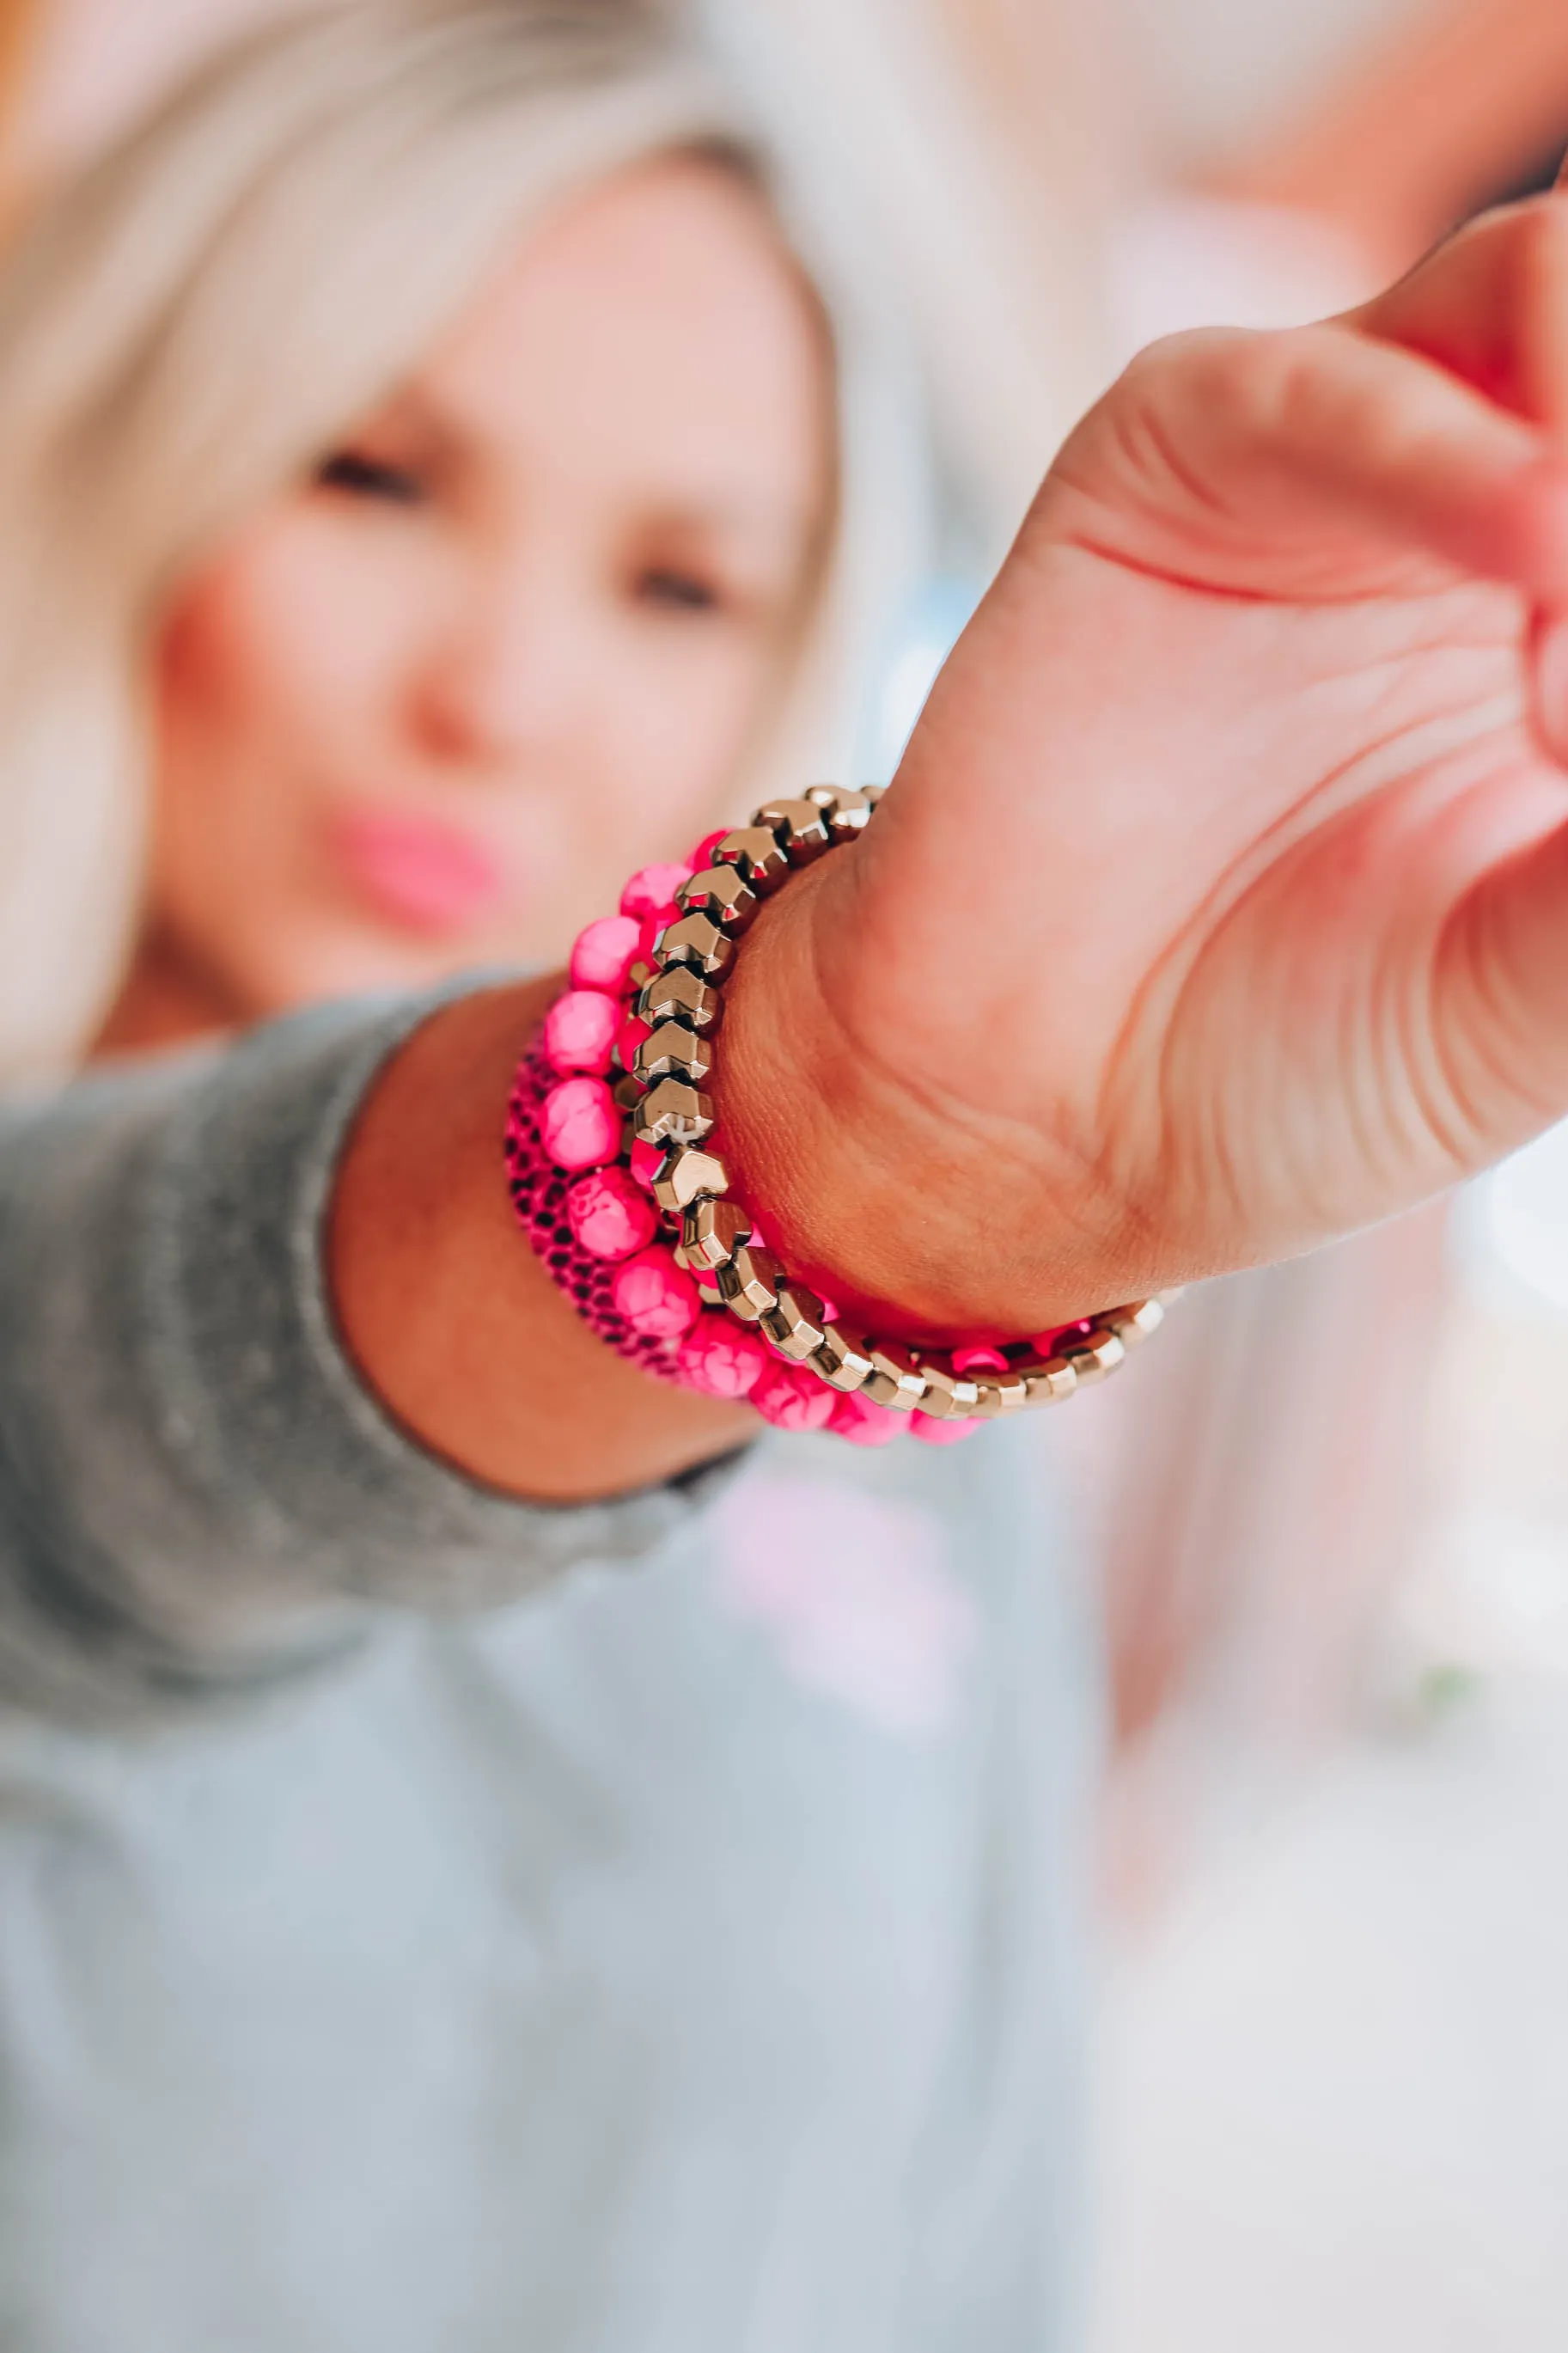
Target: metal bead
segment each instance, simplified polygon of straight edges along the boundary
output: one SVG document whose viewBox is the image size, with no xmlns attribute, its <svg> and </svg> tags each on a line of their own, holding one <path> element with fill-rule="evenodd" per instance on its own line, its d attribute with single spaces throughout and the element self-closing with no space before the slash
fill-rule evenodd
<svg viewBox="0 0 1568 2353">
<path fill-rule="evenodd" d="M 638 1047 L 635 1062 L 637 1079 L 649 1088 L 665 1077 L 675 1076 L 693 1086 L 700 1086 L 710 1074 L 714 1058 L 711 1045 L 682 1023 L 668 1019 L 656 1027 Z"/>
<path fill-rule="evenodd" d="M 793 866 L 804 865 L 825 854 L 832 843 L 825 813 L 805 797 L 779 799 L 765 805 L 754 813 L 752 824 L 770 829 L 781 842 Z"/>
<path fill-rule="evenodd" d="M 697 1200 L 686 1210 L 682 1226 L 682 1243 L 690 1265 L 715 1271 L 723 1268 L 751 1238 L 752 1226 L 749 1215 L 740 1205 L 730 1200 Z"/>
<path fill-rule="evenodd" d="M 647 958 L 639 957 L 633 960 L 626 971 L 625 986 L 628 991 L 639 991 L 647 985 L 657 971 L 657 966 Z"/>
<path fill-rule="evenodd" d="M 620 1110 L 629 1113 L 634 1112 L 640 1102 L 644 1092 L 643 1084 L 637 1077 L 631 1073 L 623 1073 L 611 1083 L 612 1098 Z"/>
<path fill-rule="evenodd" d="M 1029 1404 L 1027 1385 L 1021 1371 L 1011 1368 L 1007 1373 L 987 1372 L 979 1375 L 980 1400 L 974 1410 L 978 1417 L 988 1419 L 1000 1418 L 1022 1409 Z"/>
<path fill-rule="evenodd" d="M 1025 1383 L 1030 1407 L 1045 1406 L 1063 1401 L 1073 1394 L 1078 1385 L 1078 1375 L 1074 1365 L 1058 1354 L 1047 1358 L 1026 1360 L 1017 1368 Z"/>
<path fill-rule="evenodd" d="M 653 1180 L 652 1194 L 657 1205 L 668 1215 L 679 1216 L 700 1196 L 721 1197 L 727 1193 L 729 1182 L 726 1167 L 716 1154 L 692 1145 L 678 1145 L 667 1153 Z"/>
<path fill-rule="evenodd" d="M 852 840 L 864 829 L 872 813 L 872 805 L 864 793 L 849 788 L 826 786 L 808 787 L 805 797 L 820 808 L 826 818 L 831 838 L 836 844 Z"/>
<path fill-rule="evenodd" d="M 922 1369 L 911 1352 L 896 1343 L 875 1344 L 868 1351 L 872 1368 L 863 1387 L 863 1393 L 871 1402 L 900 1411 L 909 1411 L 924 1402 L 925 1380 Z"/>
<path fill-rule="evenodd" d="M 782 1355 L 792 1362 L 805 1363 L 823 1346 L 829 1328 L 824 1303 L 808 1288 L 800 1282 L 787 1282 L 778 1286 L 775 1303 L 761 1318 L 762 1329 Z"/>
<path fill-rule="evenodd" d="M 717 845 L 711 854 L 711 865 L 733 867 L 753 892 L 763 896 L 780 886 L 790 876 L 790 862 L 775 834 L 766 827 L 752 825 L 729 833 Z"/>
<path fill-rule="evenodd" d="M 1164 1318 L 1164 1309 L 1160 1300 L 1152 1298 L 1110 1312 L 1095 1319 L 1096 1326 L 1112 1331 L 1127 1351 L 1135 1347 L 1158 1329 Z"/>
<path fill-rule="evenodd" d="M 1125 1350 L 1120 1339 L 1113 1333 L 1092 1330 L 1088 1334 L 1065 1334 L 1058 1342 L 1058 1352 L 1073 1365 L 1080 1386 L 1101 1380 L 1124 1361 Z"/>
<path fill-rule="evenodd" d="M 880 804 L 889 788 L 885 783 L 866 784 L 860 788 L 864 797 L 874 812 Z"/>
<path fill-rule="evenodd" d="M 684 913 L 706 911 L 714 921 L 737 934 L 744 930 L 760 905 L 760 899 L 737 867 L 729 864 L 700 870 L 677 890 L 676 903 Z"/>
<path fill-rule="evenodd" d="M 680 1079 L 665 1077 L 651 1088 L 635 1113 L 635 1133 L 639 1141 L 655 1145 L 700 1144 L 713 1130 L 714 1117 L 710 1098 Z"/>
<path fill-rule="evenodd" d="M 847 1394 L 861 1390 L 874 1369 L 869 1346 L 862 1335 L 832 1323 L 827 1326 L 823 1342 L 811 1357 L 812 1366 L 833 1388 Z"/>
<path fill-rule="evenodd" d="M 727 1307 L 743 1323 L 757 1324 L 774 1306 L 784 1272 L 775 1255 L 759 1245 L 739 1245 L 729 1263 L 718 1269 L 719 1289 Z"/>
<path fill-rule="evenodd" d="M 922 1358 L 921 1366 L 927 1392 L 921 1404 L 921 1409 L 934 1419 L 968 1418 L 976 1415 L 980 1401 L 980 1382 L 973 1377 L 956 1374 L 949 1365 Z"/>
<path fill-rule="evenodd" d="M 716 1029 L 723 1014 L 721 995 L 689 966 L 677 964 L 668 970 L 657 973 L 642 990 L 636 1008 L 638 1017 L 654 1028 L 667 1019 L 677 1019 L 701 1035 Z"/>
<path fill-rule="evenodd" d="M 697 911 L 683 915 L 664 930 L 658 942 L 658 953 L 665 968 L 681 965 L 694 969 L 700 976 L 710 981 L 723 979 L 736 955 L 734 941 L 710 915 Z"/>
</svg>

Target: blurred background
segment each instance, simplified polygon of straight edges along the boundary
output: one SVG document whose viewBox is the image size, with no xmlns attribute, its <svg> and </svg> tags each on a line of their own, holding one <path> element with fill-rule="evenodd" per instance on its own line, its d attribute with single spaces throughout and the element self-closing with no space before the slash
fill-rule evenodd
<svg viewBox="0 0 1568 2353">
<path fill-rule="evenodd" d="M 1303 1268 L 1223 1287 L 1187 1306 L 1169 1345 L 1079 1412 L 1065 1443 L 1103 1567 L 1116 1708 L 1102 1844 L 1109 1952 L 1097 2353 L 1549 2352 L 1568 2342 L 1568 1133 L 1557 1133 L 1440 1211 L 1426 1213 Z M 1568 137 L 1568 6 L 1559 0 L 714 0 L 735 39 L 765 41 L 897 256 L 951 479 L 949 545 L 866 693 L 866 769 L 889 767 L 931 678 L 1061 432 L 1128 353 L 1152 334 L 1208 320 L 1279 324 L 1354 301 L 1485 202 L 1547 183 Z M 0 233 L 204 47 L 268 8 L 262 0 L 0 0 Z"/>
</svg>

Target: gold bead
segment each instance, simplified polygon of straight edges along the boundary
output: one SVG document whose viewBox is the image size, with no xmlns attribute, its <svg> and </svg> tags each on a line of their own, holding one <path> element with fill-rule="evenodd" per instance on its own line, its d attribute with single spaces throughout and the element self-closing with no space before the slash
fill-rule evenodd
<svg viewBox="0 0 1568 2353">
<path fill-rule="evenodd" d="M 690 966 L 678 965 L 654 975 L 642 990 L 636 1008 L 637 1017 L 654 1028 L 666 1019 L 678 1019 L 698 1033 L 706 1033 L 717 1029 L 722 1016 L 722 997 Z"/>
<path fill-rule="evenodd" d="M 1152 1298 L 1110 1312 L 1094 1319 L 1097 1326 L 1113 1332 L 1127 1351 L 1135 1347 L 1158 1329 L 1164 1318 L 1164 1309 L 1160 1300 Z"/>
<path fill-rule="evenodd" d="M 657 951 L 664 968 L 681 965 L 694 969 L 700 976 L 710 981 L 722 979 L 734 960 L 735 947 L 732 938 L 709 914 L 695 912 L 683 915 L 665 929 L 658 941 Z"/>
<path fill-rule="evenodd" d="M 642 1098 L 644 1088 L 638 1078 L 634 1073 L 626 1072 L 616 1079 L 611 1085 L 612 1098 L 619 1109 L 627 1113 L 634 1113 Z"/>
<path fill-rule="evenodd" d="M 1073 1394 L 1078 1385 L 1078 1375 L 1074 1365 L 1058 1354 L 1044 1359 L 1028 1359 L 1016 1367 L 1025 1382 L 1028 1404 L 1032 1407 L 1041 1407 L 1063 1401 Z"/>
<path fill-rule="evenodd" d="M 730 1262 L 718 1270 L 719 1289 L 727 1307 L 742 1322 L 755 1324 L 774 1306 L 784 1271 L 774 1254 L 759 1245 L 738 1245 Z"/>
<path fill-rule="evenodd" d="M 976 1374 L 980 1388 L 979 1402 L 974 1409 L 978 1418 L 995 1419 L 1024 1409 L 1029 1402 L 1026 1382 L 1019 1370 L 1010 1368 L 1006 1373 L 977 1369 Z"/>
<path fill-rule="evenodd" d="M 925 1377 L 912 1352 L 896 1343 L 873 1345 L 868 1353 L 872 1368 L 864 1385 L 864 1394 L 874 1403 L 900 1411 L 909 1411 L 922 1403 L 925 1394 Z"/>
<path fill-rule="evenodd" d="M 921 1365 L 927 1390 L 920 1409 L 937 1419 L 967 1418 L 975 1415 L 980 1400 L 980 1384 L 973 1377 L 957 1374 L 950 1365 L 923 1359 Z"/>
<path fill-rule="evenodd" d="M 641 990 L 656 974 L 657 966 L 647 958 L 637 957 L 628 967 L 626 985 L 629 992 Z"/>
<path fill-rule="evenodd" d="M 837 1324 L 828 1324 L 821 1345 L 811 1356 L 812 1366 L 832 1388 L 849 1394 L 863 1388 L 873 1369 L 869 1345 L 862 1336 Z"/>
<path fill-rule="evenodd" d="M 745 929 L 761 902 L 735 865 L 724 865 L 700 870 L 677 890 L 676 903 L 685 913 L 706 911 L 717 923 L 738 934 Z"/>
<path fill-rule="evenodd" d="M 811 802 L 804 797 L 779 799 L 765 805 L 754 813 L 752 824 L 770 829 L 779 840 L 794 867 L 808 863 L 826 852 L 832 844 L 826 816 Z"/>
<path fill-rule="evenodd" d="M 763 895 L 779 887 L 790 876 L 790 862 L 773 830 L 755 825 L 733 830 L 717 844 L 711 855 L 711 865 L 733 867 L 754 893 Z"/>
<path fill-rule="evenodd" d="M 635 1113 L 635 1132 L 638 1141 L 655 1145 L 700 1144 L 711 1132 L 715 1122 L 710 1098 L 679 1079 L 666 1077 L 650 1089 Z"/>
<path fill-rule="evenodd" d="M 677 1145 L 666 1154 L 653 1182 L 652 1194 L 657 1205 L 668 1215 L 677 1216 L 700 1196 L 722 1197 L 727 1193 L 729 1179 L 724 1165 L 716 1154 L 695 1146 Z"/>
<path fill-rule="evenodd" d="M 1074 1366 L 1079 1386 L 1103 1379 L 1125 1359 L 1125 1350 L 1120 1339 L 1113 1333 L 1092 1330 L 1088 1334 L 1065 1334 L 1057 1342 L 1058 1352 Z"/>
<path fill-rule="evenodd" d="M 883 800 L 889 787 L 885 784 L 877 783 L 866 785 L 860 788 L 864 797 L 874 812 Z"/>
<path fill-rule="evenodd" d="M 709 1077 L 714 1061 L 711 1045 L 682 1023 L 668 1019 L 656 1027 L 638 1047 L 635 1060 L 636 1077 L 647 1088 L 668 1076 L 678 1077 L 689 1085 L 700 1087 Z"/>
<path fill-rule="evenodd" d="M 762 1328 L 780 1353 L 791 1361 L 805 1363 L 825 1343 L 828 1325 L 824 1303 L 807 1287 L 795 1281 L 780 1283 L 774 1303 L 761 1318 Z"/>
<path fill-rule="evenodd" d="M 850 788 L 827 786 L 808 787 L 805 797 L 822 811 L 827 821 L 830 836 L 835 843 L 852 841 L 864 828 L 872 814 L 871 804 L 863 793 Z"/>
<path fill-rule="evenodd" d="M 693 1203 L 685 1212 L 682 1227 L 682 1244 L 690 1265 L 716 1271 L 729 1263 L 738 1249 L 749 1241 L 752 1230 L 749 1216 L 740 1205 L 731 1201 L 703 1199 Z"/>
</svg>

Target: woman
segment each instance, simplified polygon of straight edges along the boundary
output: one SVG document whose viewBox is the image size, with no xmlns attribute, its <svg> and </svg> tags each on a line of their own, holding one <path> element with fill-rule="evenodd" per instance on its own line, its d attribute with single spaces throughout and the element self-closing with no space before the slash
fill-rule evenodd
<svg viewBox="0 0 1568 2353">
<path fill-rule="evenodd" d="M 265 1090 L 294 1109 L 195 1147 L 207 1207 L 150 1171 L 146 1212 L 171 1244 L 205 1231 L 247 1301 L 232 1324 L 205 1244 L 147 1323 L 102 1266 L 62 1277 L 7 1256 L 28 1328 L 9 1324 L 6 1438 L 7 1942 L 8 2219 L 0 2266 L 18 2344 L 744 2345 L 894 2342 L 921 2285 L 913 2234 L 952 2231 L 972 2295 L 1054 2306 L 1071 2112 L 1075 1808 L 1090 1701 L 1080 1638 L 1027 1518 L 984 1572 L 1032 1666 L 1028 1720 L 976 1652 L 973 1546 L 879 1463 L 775 1458 L 688 1540 L 700 1488 L 600 1509 L 533 1512 L 446 1470 L 371 1405 L 280 1260 L 236 1266 L 227 1184 L 266 1158 L 273 1251 L 326 1176 L 358 1085 L 414 1007 L 310 1020 Z M 873 289 L 822 307 L 845 268 L 833 243 L 809 277 L 784 218 L 823 213 L 762 154 L 725 83 L 631 6 L 575 11 L 372 8 L 262 37 L 216 67 L 45 219 L 11 271 L 4 353 L 8 684 L 1 1016 L 14 1073 L 110 1057 L 77 1179 L 140 1196 L 121 1150 L 164 1160 L 168 1109 L 122 1059 L 354 990 L 422 991 L 461 966 L 555 963 L 633 863 L 672 854 L 766 788 L 844 765 L 858 670 L 921 559 L 920 452 Z M 999 1775 L 1037 1866 L 995 1894 L 982 1951 L 967 1883 L 975 1797 Z M 37 1203 L 59 1112 L 8 1138 L 6 1201 Z M 531 1351 L 506 1324 L 495 1439 L 506 1454 Z M 125 1346 L 184 1368 L 128 1417 Z M 79 1438 L 51 1535 L 26 1499 Z M 108 1345 L 90 1371 L 57 1320 L 79 1314 Z M 196 1434 L 216 1393 L 248 1455 Z M 801 1583 L 802 1550 L 840 1562 L 834 1591 Z M 440 1387 L 456 1324 L 415 1348 Z M 58 2033 L 20 1983 L 41 1967 Z M 223 1492 L 221 1538 L 195 1497 Z M 966 2058 L 972 2010 L 993 2056 Z"/>
<path fill-rule="evenodd" d="M 103 1072 L 11 1109 L 0 1145 L 0 1562 L 5 1563 L 6 2319 L 17 2346 L 988 2348 L 1060 2341 L 1070 2301 L 1079 1844 L 1091 1683 L 1017 1422 L 954 1451 L 767 1440 L 749 1410 L 647 1379 L 595 1339 L 514 1230 L 498 1148 L 511 1075 L 558 983 L 430 988 L 476 955 L 553 952 L 626 867 L 678 848 L 822 706 L 821 649 L 849 653 L 860 470 L 849 338 L 830 339 L 726 105 L 637 11 L 364 9 L 259 43 L 115 161 L 18 265 L 6 334 L 8 591 L 7 1052 L 36 1071 L 103 1040 Z M 924 714 L 884 811 L 765 908 L 736 963 L 715 1094 L 731 1162 L 782 1251 L 890 1329 L 1019 1335 L 1191 1276 L 1282 1254 L 1438 1187 L 1568 1103 L 1562 955 L 1560 614 L 1568 600 L 1568 486 L 1552 449 L 1551 295 L 1568 275 L 1555 209 L 1504 216 L 1363 315 L 1297 336 L 1205 340 L 1153 353 L 1075 434 Z M 117 884 L 137 816 L 115 739 L 132 652 L 150 681 L 155 784 L 142 902 Z M 222 1049 L 257 1014 L 367 981 L 404 992 L 268 1025 Z"/>
</svg>

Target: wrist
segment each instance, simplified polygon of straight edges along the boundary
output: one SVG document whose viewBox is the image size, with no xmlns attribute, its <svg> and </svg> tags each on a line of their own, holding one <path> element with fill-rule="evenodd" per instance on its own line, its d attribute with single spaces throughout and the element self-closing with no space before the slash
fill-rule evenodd
<svg viewBox="0 0 1568 2353">
<path fill-rule="evenodd" d="M 920 1006 L 907 1008 L 909 1047 L 882 1051 L 854 1019 L 853 955 L 864 847 L 811 867 L 759 913 L 727 985 L 724 1027 L 711 1091 L 725 1161 L 739 1196 L 755 1209 L 783 1260 L 848 1313 L 871 1316 L 879 1327 L 910 1338 L 984 1330 L 1009 1338 L 1067 1322 L 1119 1298 L 1114 1268 L 1089 1263 L 1064 1219 L 1053 1220 L 1050 1178 L 1034 1155 L 967 1110 L 922 1087 L 919 1076 Z"/>
</svg>

